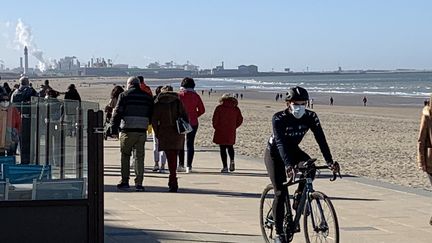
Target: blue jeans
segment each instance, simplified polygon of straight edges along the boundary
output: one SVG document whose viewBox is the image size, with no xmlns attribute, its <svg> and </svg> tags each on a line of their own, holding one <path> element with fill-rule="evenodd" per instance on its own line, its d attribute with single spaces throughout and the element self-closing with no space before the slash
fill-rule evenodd
<svg viewBox="0 0 432 243">
<path fill-rule="evenodd" d="M 192 167 L 192 165 L 194 154 L 194 143 L 196 134 L 198 129 L 198 125 L 194 126 L 192 126 L 193 130 L 189 133 L 186 136 L 187 157 L 187 167 Z M 179 151 L 179 166 L 185 167 L 184 166 L 185 153 L 184 149 Z"/>
</svg>

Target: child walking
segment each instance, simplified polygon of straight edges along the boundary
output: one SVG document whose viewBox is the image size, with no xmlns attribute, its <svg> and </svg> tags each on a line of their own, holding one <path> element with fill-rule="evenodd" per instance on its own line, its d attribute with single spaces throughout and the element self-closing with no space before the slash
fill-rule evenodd
<svg viewBox="0 0 432 243">
<path fill-rule="evenodd" d="M 213 115 L 212 122 L 213 127 L 215 130 L 213 138 L 213 142 L 220 146 L 220 153 L 223 167 L 220 173 L 228 173 L 227 152 L 230 158 L 230 162 L 229 169 L 231 172 L 235 170 L 234 153 L 234 149 L 233 145 L 235 144 L 236 136 L 236 129 L 243 123 L 243 118 L 240 110 L 238 107 L 238 102 L 236 98 L 231 96 L 231 94 L 223 94 L 219 101 L 220 104 L 216 107 Z"/>
</svg>

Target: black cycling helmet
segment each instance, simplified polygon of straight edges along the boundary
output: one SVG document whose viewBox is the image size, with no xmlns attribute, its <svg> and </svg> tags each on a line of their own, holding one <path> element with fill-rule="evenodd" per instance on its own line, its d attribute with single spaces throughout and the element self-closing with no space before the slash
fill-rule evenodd
<svg viewBox="0 0 432 243">
<path fill-rule="evenodd" d="M 297 86 L 289 89 L 287 93 L 287 97 L 286 97 L 285 101 L 293 101 L 291 100 L 300 101 L 305 101 L 309 100 L 309 96 L 307 90 L 299 86 Z"/>
</svg>

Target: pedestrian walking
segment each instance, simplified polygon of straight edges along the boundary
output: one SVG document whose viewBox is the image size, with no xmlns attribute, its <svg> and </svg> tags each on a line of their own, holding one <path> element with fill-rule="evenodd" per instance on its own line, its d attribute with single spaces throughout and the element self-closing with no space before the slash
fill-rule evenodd
<svg viewBox="0 0 432 243">
<path fill-rule="evenodd" d="M 6 82 L 4 82 L 3 87 L 7 94 L 8 94 L 9 97 L 9 99 L 12 93 L 12 91 L 8 83 Z"/>
<path fill-rule="evenodd" d="M 165 172 L 165 168 L 166 160 L 167 160 L 166 155 L 164 151 L 159 151 L 158 147 L 159 145 L 159 143 L 154 131 L 153 129 L 153 146 L 154 162 L 155 162 L 153 170 L 155 172 L 160 171 L 158 172 L 163 173 Z M 155 91 L 154 101 L 155 100 L 156 102 L 157 97 L 161 92 L 161 88 L 162 90 L 163 86 L 158 86 Z M 160 161 L 160 166 L 159 164 Z"/>
<path fill-rule="evenodd" d="M 179 97 L 185 108 L 189 118 L 190 124 L 193 128 L 192 132 L 188 133 L 186 136 L 187 158 L 187 166 L 185 169 L 185 154 L 184 149 L 180 150 L 179 155 L 179 166 L 178 171 L 183 172 L 190 173 L 192 170 L 192 166 L 194 155 L 194 144 L 195 138 L 198 128 L 199 123 L 198 118 L 205 113 L 205 108 L 203 103 L 199 95 L 194 91 L 195 85 L 195 81 L 191 78 L 187 77 L 182 80 L 181 85 L 182 89 L 179 93 Z"/>
<path fill-rule="evenodd" d="M 183 104 L 180 100 L 178 94 L 174 92 L 172 86 L 166 86 L 161 89 L 161 93 L 156 97 L 155 102 L 154 110 L 152 118 L 152 124 L 153 130 L 158 141 L 158 150 L 165 152 L 168 161 L 169 173 L 169 180 L 168 182 L 169 192 L 178 192 L 178 181 L 176 173 L 177 167 L 177 156 L 179 151 L 183 149 L 185 138 L 184 134 L 178 133 L 177 128 L 176 121 L 181 118 L 188 122 L 188 115 Z"/>
<path fill-rule="evenodd" d="M 121 131 L 120 140 L 121 164 L 121 182 L 116 186 L 120 189 L 129 189 L 130 163 L 130 156 L 131 158 L 133 148 L 135 148 L 137 160 L 134 164 L 135 176 L 135 187 L 136 191 L 144 191 L 143 183 L 144 175 L 144 160 L 145 152 L 144 148 L 146 139 L 148 125 L 150 124 L 151 118 L 153 111 L 153 97 L 140 89 L 140 80 L 136 77 L 130 77 L 127 81 L 127 90 L 119 95 L 117 104 L 114 109 L 111 121 L 111 128 L 113 133 L 117 134 L 119 129 Z"/>
<path fill-rule="evenodd" d="M 117 103 L 119 95 L 124 92 L 124 89 L 121 87 L 123 86 L 116 86 L 112 89 L 109 102 L 105 108 L 106 117 L 110 120 L 112 116 L 113 109 L 114 109 Z"/>
<path fill-rule="evenodd" d="M 16 155 L 18 143 L 19 143 L 19 136 L 21 125 L 21 119 L 20 114 L 16 108 L 10 104 L 9 100 L 10 100 L 8 93 L 4 89 L 0 87 L 0 156 L 12 156 Z"/>
<path fill-rule="evenodd" d="M 334 102 L 334 101 L 333 97 L 330 97 L 330 105 L 333 106 Z"/>
<path fill-rule="evenodd" d="M 74 84 L 70 84 L 68 87 L 67 91 L 65 92 L 64 101 L 64 120 L 66 127 L 65 126 L 66 134 L 66 135 L 71 136 L 73 136 L 75 131 L 77 119 L 78 107 L 80 107 L 81 99 L 81 98 Z"/>
<path fill-rule="evenodd" d="M 431 104 L 432 98 L 432 94 L 430 99 L 429 104 L 423 108 L 422 113 L 420 125 L 420 130 L 418 140 L 418 144 L 417 159 L 418 167 L 421 171 L 425 172 L 432 185 L 432 154 L 429 152 L 432 148 L 432 102 Z M 429 222 L 432 227 L 432 216 Z"/>
<path fill-rule="evenodd" d="M 223 169 L 222 167 L 221 173 L 228 173 L 227 155 L 227 151 L 230 158 L 229 171 L 233 172 L 235 169 L 235 162 L 234 157 L 235 155 L 234 146 L 236 139 L 236 129 L 243 123 L 243 118 L 240 110 L 238 107 L 238 100 L 234 97 L 228 94 L 224 94 L 219 101 L 219 104 L 216 108 L 213 115 L 212 122 L 213 128 L 215 129 L 213 138 L 213 142 L 219 145 L 220 149 L 220 153 Z"/>
<path fill-rule="evenodd" d="M 365 107 L 366 105 L 367 107 L 367 102 L 368 100 L 366 96 L 364 96 L 362 100 Z"/>
<path fill-rule="evenodd" d="M 21 160 L 21 164 L 30 164 L 30 155 L 31 133 L 32 133 L 31 128 L 31 124 L 32 110 L 30 106 L 31 98 L 37 96 L 37 92 L 32 88 L 28 85 L 30 84 L 29 80 L 26 76 L 22 76 L 19 81 L 20 85 L 13 93 L 11 97 L 11 103 L 15 103 L 15 105 L 18 109 L 21 114 L 21 120 L 22 124 L 20 136 L 20 144 L 19 142 Z"/>
</svg>

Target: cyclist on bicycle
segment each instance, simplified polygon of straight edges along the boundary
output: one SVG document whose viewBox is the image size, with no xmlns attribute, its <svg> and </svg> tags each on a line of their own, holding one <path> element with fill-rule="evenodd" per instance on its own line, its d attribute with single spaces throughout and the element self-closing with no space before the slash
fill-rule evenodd
<svg viewBox="0 0 432 243">
<path fill-rule="evenodd" d="M 273 115 L 272 122 L 273 133 L 270 138 L 267 145 L 264 158 L 267 171 L 274 188 L 273 215 L 275 222 L 276 237 L 274 242 L 286 242 L 285 233 L 283 229 L 283 223 L 285 212 L 284 203 L 285 199 L 288 195 L 288 189 L 282 184 L 287 181 L 287 177 L 295 177 L 295 167 L 299 162 L 303 162 L 309 160 L 310 156 L 300 149 L 299 145 L 305 135 L 309 129 L 312 131 L 325 160 L 330 168 L 334 170 L 338 169 L 333 164 L 332 156 L 319 120 L 315 112 L 305 109 L 309 96 L 307 90 L 301 87 L 297 86 L 289 89 L 286 99 L 288 108 Z M 294 195 L 293 209 L 296 209 L 304 187 L 306 183 L 300 183 Z M 313 178 L 315 173 L 313 171 Z"/>
</svg>

